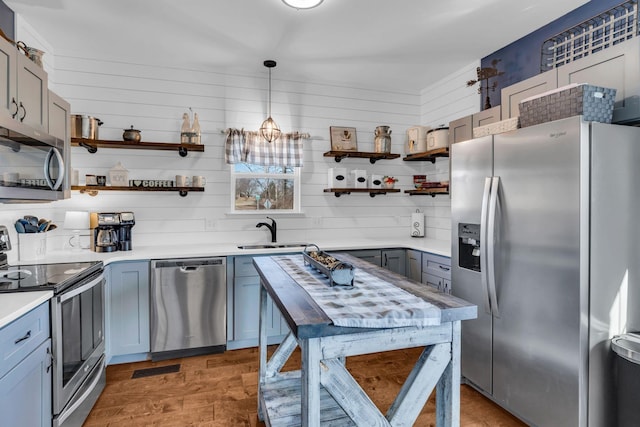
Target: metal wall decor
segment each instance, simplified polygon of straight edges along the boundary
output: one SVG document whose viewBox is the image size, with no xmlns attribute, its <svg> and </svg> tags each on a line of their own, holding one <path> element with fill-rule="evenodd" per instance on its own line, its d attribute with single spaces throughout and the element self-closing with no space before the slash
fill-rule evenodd
<svg viewBox="0 0 640 427">
<path fill-rule="evenodd" d="M 485 103 L 483 108 L 487 109 L 491 108 L 489 92 L 495 92 L 497 85 L 497 81 L 490 83 L 491 78 L 499 77 L 505 73 L 497 70 L 497 65 L 500 59 L 494 59 L 491 63 L 491 67 L 477 67 L 477 80 L 471 80 L 467 81 L 467 87 L 480 83 L 478 89 L 478 93 L 482 95 L 483 91 L 486 93 Z"/>
</svg>

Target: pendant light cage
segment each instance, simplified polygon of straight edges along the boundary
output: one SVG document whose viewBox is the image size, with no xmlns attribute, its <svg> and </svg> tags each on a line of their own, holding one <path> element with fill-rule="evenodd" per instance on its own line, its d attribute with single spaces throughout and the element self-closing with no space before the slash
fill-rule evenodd
<svg viewBox="0 0 640 427">
<path fill-rule="evenodd" d="M 266 120 L 262 124 L 259 130 L 264 139 L 270 143 L 275 140 L 281 135 L 281 131 L 279 127 L 276 122 L 272 119 L 271 114 L 271 69 L 276 66 L 276 61 L 272 60 L 265 60 L 263 64 L 268 68 L 269 72 L 268 100 L 268 116 Z"/>
</svg>

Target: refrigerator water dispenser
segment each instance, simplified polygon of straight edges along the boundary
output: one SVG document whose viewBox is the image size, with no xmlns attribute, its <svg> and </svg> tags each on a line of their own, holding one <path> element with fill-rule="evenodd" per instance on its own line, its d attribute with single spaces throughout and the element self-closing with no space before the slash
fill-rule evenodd
<svg viewBox="0 0 640 427">
<path fill-rule="evenodd" d="M 478 224 L 459 223 L 458 227 L 459 253 L 459 267 L 480 272 L 480 225 Z"/>
</svg>

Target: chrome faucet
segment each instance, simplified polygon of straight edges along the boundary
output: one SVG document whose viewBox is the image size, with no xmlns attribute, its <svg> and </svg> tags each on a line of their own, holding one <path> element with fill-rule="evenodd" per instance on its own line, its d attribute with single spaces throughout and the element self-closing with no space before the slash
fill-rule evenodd
<svg viewBox="0 0 640 427">
<path fill-rule="evenodd" d="M 261 228 L 259 227 L 265 226 L 270 230 L 271 234 L 271 242 L 276 242 L 277 240 L 277 226 L 276 222 L 273 218 L 267 217 L 267 219 L 270 219 L 272 223 L 270 224 L 263 222 L 258 223 L 255 228 Z"/>
</svg>

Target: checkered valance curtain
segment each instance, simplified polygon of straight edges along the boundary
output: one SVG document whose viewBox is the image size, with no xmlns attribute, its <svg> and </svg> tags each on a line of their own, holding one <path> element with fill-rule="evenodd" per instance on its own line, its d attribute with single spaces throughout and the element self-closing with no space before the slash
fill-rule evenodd
<svg viewBox="0 0 640 427">
<path fill-rule="evenodd" d="M 257 131 L 246 131 L 243 129 L 227 129 L 227 137 L 225 147 L 225 155 L 226 163 L 230 164 L 239 163 L 246 163 L 265 166 L 285 166 L 294 167 L 303 166 L 303 139 L 308 138 L 307 135 L 298 133 L 298 132 L 283 134 L 273 142 L 269 143 Z"/>
</svg>

